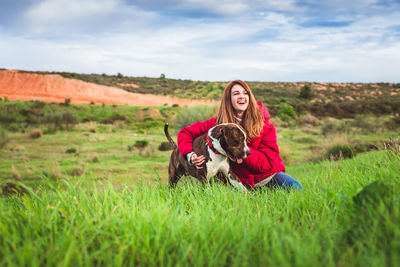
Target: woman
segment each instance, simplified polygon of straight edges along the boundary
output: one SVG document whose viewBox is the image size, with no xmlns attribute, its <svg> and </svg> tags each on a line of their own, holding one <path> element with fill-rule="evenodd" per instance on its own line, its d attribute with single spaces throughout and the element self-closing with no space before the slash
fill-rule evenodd
<svg viewBox="0 0 400 267">
<path fill-rule="evenodd" d="M 285 168 L 279 155 L 279 151 L 276 138 L 276 132 L 275 128 L 269 120 L 270 118 L 268 111 L 261 101 L 257 103 L 248 85 L 244 81 L 236 80 L 228 83 L 224 90 L 219 110 L 217 116 L 202 122 L 197 122 L 190 126 L 183 128 L 178 134 L 178 148 L 183 157 L 196 166 L 200 170 L 206 158 L 202 155 L 197 155 L 193 152 L 192 143 L 195 138 L 204 134 L 211 128 L 217 124 L 224 123 L 236 123 L 241 125 L 247 133 L 248 140 L 247 141 L 251 153 L 240 165 L 236 162 L 231 162 L 231 167 L 233 171 L 239 178 L 241 182 L 247 186 L 254 188 L 265 186 L 278 186 L 288 188 L 302 189 L 301 184 L 294 178 L 284 173 Z"/>
</svg>

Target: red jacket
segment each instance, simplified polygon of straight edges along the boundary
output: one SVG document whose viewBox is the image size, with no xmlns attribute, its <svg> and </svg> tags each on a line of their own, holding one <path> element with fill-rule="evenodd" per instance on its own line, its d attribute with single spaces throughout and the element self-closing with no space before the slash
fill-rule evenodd
<svg viewBox="0 0 400 267">
<path fill-rule="evenodd" d="M 276 131 L 272 123 L 269 121 L 270 115 L 268 111 L 262 102 L 257 102 L 264 116 L 264 126 L 260 136 L 253 139 L 248 145 L 251 153 L 248 157 L 244 159 L 242 164 L 232 163 L 231 166 L 234 173 L 238 176 L 242 183 L 254 187 L 254 184 L 280 171 L 285 171 L 285 168 L 279 154 L 279 149 L 277 144 Z M 187 127 L 181 129 L 177 137 L 179 151 L 183 157 L 188 153 L 193 151 L 192 144 L 194 139 L 208 132 L 209 129 L 216 125 L 216 117 L 215 117 L 202 122 L 197 122 Z"/>
</svg>

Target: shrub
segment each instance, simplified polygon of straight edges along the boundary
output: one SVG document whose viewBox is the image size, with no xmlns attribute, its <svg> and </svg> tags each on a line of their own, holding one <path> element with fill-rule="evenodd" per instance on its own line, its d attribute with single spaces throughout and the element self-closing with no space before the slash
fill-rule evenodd
<svg viewBox="0 0 400 267">
<path fill-rule="evenodd" d="M 20 196 L 27 195 L 29 196 L 29 192 L 23 187 L 19 185 L 9 182 L 1 186 L 1 195 L 4 196 L 16 195 Z"/>
<path fill-rule="evenodd" d="M 309 125 L 316 126 L 320 124 L 318 118 L 309 113 L 305 113 L 297 120 L 299 124 L 304 125 Z"/>
<path fill-rule="evenodd" d="M 84 174 L 84 170 L 81 168 L 73 168 L 75 169 L 71 170 L 70 175 L 73 176 L 82 176 Z"/>
<path fill-rule="evenodd" d="M 65 153 L 71 153 L 69 154 L 73 153 L 76 153 L 77 151 L 77 149 L 75 148 L 70 148 L 66 150 Z"/>
<path fill-rule="evenodd" d="M 362 153 L 371 151 L 379 149 L 380 148 L 376 145 L 378 144 L 370 143 L 361 143 L 355 142 L 355 144 L 353 144 L 353 148 L 356 153 Z"/>
<path fill-rule="evenodd" d="M 78 120 L 76 116 L 73 113 L 69 112 L 64 112 L 62 115 L 62 121 L 64 122 L 66 130 L 72 130 L 73 127 L 76 123 L 77 125 Z"/>
<path fill-rule="evenodd" d="M 300 91 L 299 98 L 306 99 L 310 99 L 314 97 L 314 92 L 313 94 L 312 87 L 309 85 L 303 85 L 305 86 L 301 87 Z"/>
<path fill-rule="evenodd" d="M 178 131 L 184 127 L 188 126 L 198 121 L 202 121 L 206 120 L 215 116 L 216 114 L 217 107 L 215 106 L 204 106 L 200 105 L 195 107 L 187 108 L 183 108 L 181 113 L 175 118 L 174 124 L 174 128 Z"/>
<path fill-rule="evenodd" d="M 351 158 L 355 155 L 355 151 L 354 150 L 350 145 L 346 144 L 336 144 L 329 148 L 326 155 L 328 159 L 337 160 L 344 158 Z"/>
<path fill-rule="evenodd" d="M 34 114 L 29 114 L 28 113 L 26 122 L 30 124 L 39 124 L 40 122 L 40 117 L 38 115 Z"/>
<path fill-rule="evenodd" d="M 279 109 L 278 113 L 278 117 L 284 120 L 285 119 L 290 118 L 294 118 L 296 115 L 296 113 L 293 107 L 293 106 L 286 104 L 282 106 Z"/>
<path fill-rule="evenodd" d="M 91 160 L 92 163 L 99 163 L 99 158 L 96 156 L 94 156 Z"/>
<path fill-rule="evenodd" d="M 34 129 L 29 133 L 29 137 L 32 139 L 37 139 L 41 137 L 42 135 L 42 131 L 39 129 Z"/>
<path fill-rule="evenodd" d="M 8 127 L 8 131 L 13 132 L 18 132 L 20 129 L 19 125 L 16 123 L 11 123 Z"/>
<path fill-rule="evenodd" d="M 349 125 L 343 122 L 335 122 L 331 121 L 324 124 L 321 129 L 323 135 L 325 136 L 329 134 L 330 133 L 336 133 L 340 132 L 341 133 L 345 133 L 349 132 L 350 128 Z"/>
<path fill-rule="evenodd" d="M 392 138 L 390 140 L 383 143 L 383 148 L 387 150 L 392 151 L 398 156 L 400 156 L 400 138 L 396 139 Z"/>
<path fill-rule="evenodd" d="M 5 123 L 17 123 L 24 122 L 26 119 L 26 117 L 22 114 L 17 111 L 13 110 L 4 112 L 3 109 L 0 113 L 0 122 Z"/>
<path fill-rule="evenodd" d="M 148 144 L 149 143 L 148 140 L 144 139 L 142 140 L 136 140 L 134 144 L 134 147 L 139 148 L 145 148 Z"/>
<path fill-rule="evenodd" d="M 64 101 L 64 105 L 67 106 L 69 106 L 71 102 L 71 99 L 70 98 L 66 98 Z"/>
<path fill-rule="evenodd" d="M 172 150 L 172 147 L 170 143 L 168 142 L 163 142 L 159 145 L 158 150 L 161 151 L 165 151 Z"/>
<path fill-rule="evenodd" d="M 34 100 L 33 103 L 33 108 L 43 109 L 46 105 L 46 102 L 45 102 L 38 100 Z"/>
<path fill-rule="evenodd" d="M 378 127 L 377 122 L 378 121 L 374 121 L 365 116 L 361 115 L 357 115 L 351 123 L 352 126 L 359 128 L 364 131 L 367 132 L 372 132 L 376 131 L 377 127 Z"/>
<path fill-rule="evenodd" d="M 61 129 L 62 125 L 62 114 L 60 113 L 46 113 L 41 119 L 43 123 L 48 124 L 53 124 L 53 129 L 55 133 L 58 129 Z"/>
<path fill-rule="evenodd" d="M 385 127 L 391 130 L 395 130 L 399 128 L 400 128 L 400 115 L 396 115 L 390 119 L 389 120 L 384 122 Z"/>
</svg>

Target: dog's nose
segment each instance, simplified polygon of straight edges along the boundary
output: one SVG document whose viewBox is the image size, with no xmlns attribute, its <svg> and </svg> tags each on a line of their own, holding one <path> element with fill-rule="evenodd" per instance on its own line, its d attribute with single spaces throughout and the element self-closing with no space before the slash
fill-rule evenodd
<svg viewBox="0 0 400 267">
<path fill-rule="evenodd" d="M 246 152 L 246 157 L 248 157 L 251 153 L 250 149 L 249 151 L 248 149 Z"/>
</svg>

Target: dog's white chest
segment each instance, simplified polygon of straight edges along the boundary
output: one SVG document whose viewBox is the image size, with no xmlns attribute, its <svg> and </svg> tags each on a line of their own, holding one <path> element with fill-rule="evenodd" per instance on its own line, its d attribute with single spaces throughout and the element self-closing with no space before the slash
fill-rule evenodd
<svg viewBox="0 0 400 267">
<path fill-rule="evenodd" d="M 230 166 L 229 165 L 228 159 L 227 157 L 220 154 L 216 154 L 210 149 L 208 149 L 210 160 L 206 163 L 207 171 L 207 179 L 209 179 L 214 176 L 219 172 L 223 172 L 226 176 L 228 174 Z"/>
</svg>

